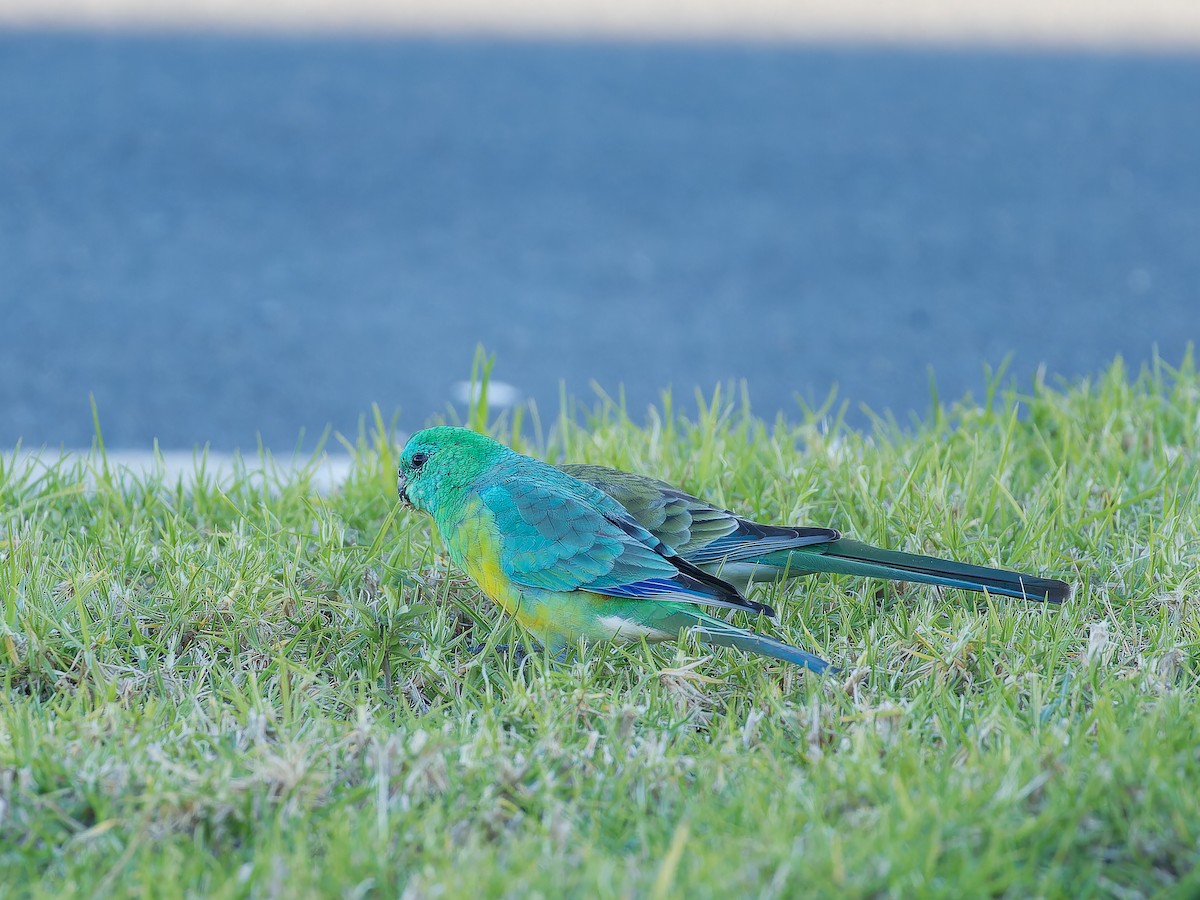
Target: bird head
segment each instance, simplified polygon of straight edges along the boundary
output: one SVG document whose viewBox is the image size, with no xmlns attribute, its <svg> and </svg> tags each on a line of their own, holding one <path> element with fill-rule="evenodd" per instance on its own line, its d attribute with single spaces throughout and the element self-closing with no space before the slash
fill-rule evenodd
<svg viewBox="0 0 1200 900">
<path fill-rule="evenodd" d="M 415 432 L 406 443 L 401 453 L 398 471 L 398 493 L 401 501 L 428 513 L 436 515 L 439 504 L 451 497 L 457 497 L 501 455 L 512 452 L 503 445 L 485 435 L 463 428 L 440 426 Z"/>
</svg>

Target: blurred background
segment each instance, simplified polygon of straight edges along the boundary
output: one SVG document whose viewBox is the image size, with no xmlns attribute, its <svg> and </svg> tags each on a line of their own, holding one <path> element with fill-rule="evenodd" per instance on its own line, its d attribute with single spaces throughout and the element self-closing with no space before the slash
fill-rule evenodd
<svg viewBox="0 0 1200 900">
<path fill-rule="evenodd" d="M 686 409 L 695 390 L 745 378 L 756 413 L 800 415 L 799 399 L 818 404 L 835 387 L 860 424 L 864 406 L 904 418 L 929 410 L 931 367 L 944 400 L 983 392 L 985 367 L 1004 363 L 1016 382 L 1088 376 L 1121 355 L 1136 366 L 1157 352 L 1177 364 L 1200 327 L 1200 2 L 1115 0 L 749 2 L 461 0 L 443 3 L 295 0 L 0 0 L 0 447 L 87 447 L 93 440 L 92 395 L 109 448 L 219 449 L 310 446 L 326 426 L 352 435 L 373 403 L 407 431 L 461 402 L 478 344 L 494 355 L 501 404 L 533 398 L 547 420 L 557 413 L 561 386 L 583 400 L 623 390 L 635 418 L 669 386 Z"/>
</svg>

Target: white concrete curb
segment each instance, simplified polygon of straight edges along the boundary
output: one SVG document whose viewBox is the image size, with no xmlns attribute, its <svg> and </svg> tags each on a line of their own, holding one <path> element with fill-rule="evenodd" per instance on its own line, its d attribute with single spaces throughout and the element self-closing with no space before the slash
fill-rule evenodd
<svg viewBox="0 0 1200 900">
<path fill-rule="evenodd" d="M 238 469 L 252 477 L 263 476 L 269 482 L 288 479 L 305 470 L 310 472 L 313 485 L 320 494 L 327 494 L 341 486 L 349 475 L 353 459 L 348 455 L 323 455 L 314 460 L 308 457 L 283 459 L 272 456 L 242 455 L 196 451 L 107 451 L 106 456 L 109 467 L 120 479 L 141 480 L 158 477 L 167 485 L 189 484 L 203 472 L 205 478 L 220 485 L 231 484 Z M 61 463 L 86 463 L 94 473 L 102 465 L 100 454 L 86 450 L 53 451 L 44 449 L 4 455 L 0 468 L 20 472 L 29 467 L 35 470 L 46 470 Z"/>
</svg>

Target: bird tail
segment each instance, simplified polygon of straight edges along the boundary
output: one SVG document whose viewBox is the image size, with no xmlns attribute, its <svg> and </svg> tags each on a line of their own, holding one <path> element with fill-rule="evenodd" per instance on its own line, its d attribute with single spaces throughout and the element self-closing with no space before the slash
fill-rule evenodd
<svg viewBox="0 0 1200 900">
<path fill-rule="evenodd" d="M 792 551 L 781 551 L 764 556 L 759 562 L 774 568 L 790 567 L 792 573 L 821 572 L 888 579 L 952 587 L 1014 597 L 1060 603 L 1071 598 L 1072 586 L 1061 580 L 973 565 L 927 556 L 882 549 L 854 540 L 843 538 L 829 544 Z"/>
<path fill-rule="evenodd" d="M 772 638 L 736 627 L 716 617 L 698 612 L 687 616 L 687 621 L 679 621 L 680 627 L 685 627 L 703 644 L 734 648 L 744 652 L 766 656 L 777 660 L 802 666 L 817 674 L 837 674 L 840 670 L 822 658 Z"/>
</svg>

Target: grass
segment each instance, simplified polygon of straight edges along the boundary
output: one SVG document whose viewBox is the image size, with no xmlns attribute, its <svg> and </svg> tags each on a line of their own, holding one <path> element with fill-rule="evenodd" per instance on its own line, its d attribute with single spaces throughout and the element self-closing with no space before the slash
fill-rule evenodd
<svg viewBox="0 0 1200 900">
<path fill-rule="evenodd" d="M 1061 609 L 964 593 L 826 577 L 764 592 L 782 616 L 759 626 L 847 667 L 844 676 L 824 679 L 769 661 L 684 645 L 583 648 L 568 665 L 469 652 L 470 643 L 520 638 L 445 560 L 426 520 L 395 508 L 393 447 L 381 422 L 357 439 L 353 472 L 341 491 L 319 497 L 306 474 L 241 471 L 222 485 L 202 472 L 191 487 L 114 472 L 103 452 L 32 467 L 14 452 L 0 463 L 0 896 L 797 896 L 1195 896 L 1200 885 L 1200 381 L 1190 356 L 1176 369 L 1160 361 L 1134 376 L 1118 362 L 1097 379 L 1018 394 L 997 387 L 902 430 L 885 419 L 863 434 L 822 409 L 768 424 L 716 396 L 687 418 L 666 399 L 640 428 L 612 401 L 544 430 L 528 413 L 490 425 L 505 440 L 554 460 L 595 461 L 655 474 L 762 520 L 832 525 L 871 542 L 1063 576 L 1077 583 L 1077 597 Z"/>
</svg>

